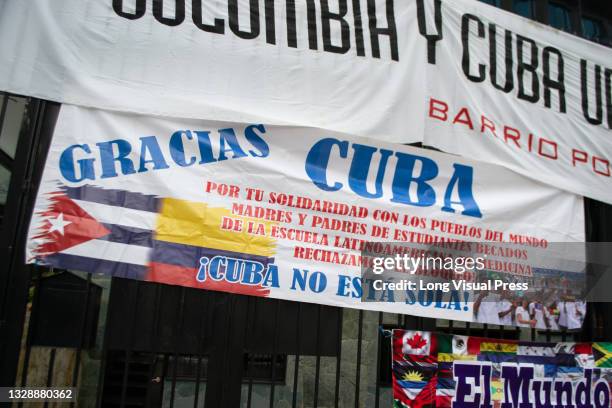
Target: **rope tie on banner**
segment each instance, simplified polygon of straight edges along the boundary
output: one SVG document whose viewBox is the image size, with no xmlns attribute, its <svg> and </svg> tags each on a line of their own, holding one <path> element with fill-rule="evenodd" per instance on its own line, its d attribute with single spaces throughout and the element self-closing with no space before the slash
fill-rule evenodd
<svg viewBox="0 0 612 408">
<path fill-rule="evenodd" d="M 392 331 L 387 329 L 386 329 L 381 325 L 380 327 L 379 325 L 379 330 L 382 336 L 386 338 L 388 338 L 392 336 Z"/>
</svg>

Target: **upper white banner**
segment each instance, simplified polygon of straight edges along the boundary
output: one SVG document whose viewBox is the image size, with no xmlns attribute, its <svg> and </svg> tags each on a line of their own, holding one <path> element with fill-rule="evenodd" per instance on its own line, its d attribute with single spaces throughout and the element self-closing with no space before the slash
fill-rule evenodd
<svg viewBox="0 0 612 408">
<path fill-rule="evenodd" d="M 306 0 L 105 0 L 101 1 L 5 0 L 0 6 L 0 89 L 88 107 L 188 118 L 308 126 L 403 143 L 422 141 L 448 151 L 500 164 L 563 189 L 612 203 L 612 134 L 612 54 L 609 49 L 472 0 Z"/>
<path fill-rule="evenodd" d="M 415 3 L 390 0 L 321 1 L 269 0 L 46 0 L 10 1 L 0 3 L 0 89 L 88 107 L 168 116 L 249 123 L 253 122 L 317 127 L 359 135 L 376 135 L 387 141 L 406 143 L 422 141 L 425 109 L 425 41 L 419 36 Z"/>
</svg>

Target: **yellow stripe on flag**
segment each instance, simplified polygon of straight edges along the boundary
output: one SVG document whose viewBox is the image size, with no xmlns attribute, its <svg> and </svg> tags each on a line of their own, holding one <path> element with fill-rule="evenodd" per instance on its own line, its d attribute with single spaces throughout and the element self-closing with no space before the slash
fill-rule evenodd
<svg viewBox="0 0 612 408">
<path fill-rule="evenodd" d="M 210 207 L 205 203 L 188 201 L 171 198 L 163 198 L 161 206 L 161 210 L 157 217 L 156 236 L 157 240 L 200 247 L 264 256 L 274 256 L 276 245 L 276 240 L 267 236 L 254 235 L 246 232 L 246 225 L 249 220 L 264 224 L 267 234 L 270 230 L 271 222 L 251 219 L 244 217 L 233 216 L 228 208 Z M 243 220 L 243 228 L 241 232 L 221 230 L 223 216 Z"/>
<path fill-rule="evenodd" d="M 463 361 L 476 361 L 478 356 L 474 355 L 454 354 L 450 353 L 438 353 L 438 361 L 441 362 L 452 362 L 456 360 Z"/>
<path fill-rule="evenodd" d="M 512 353 L 516 353 L 518 349 L 518 344 L 506 343 L 484 342 L 480 343 L 480 352 L 493 352 Z"/>
</svg>

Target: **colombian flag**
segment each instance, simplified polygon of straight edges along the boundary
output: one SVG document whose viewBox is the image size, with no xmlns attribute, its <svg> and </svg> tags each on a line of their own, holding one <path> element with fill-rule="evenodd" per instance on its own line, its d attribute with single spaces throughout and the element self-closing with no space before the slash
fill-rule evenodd
<svg viewBox="0 0 612 408">
<path fill-rule="evenodd" d="M 221 255 L 239 259 L 258 261 L 266 266 L 274 261 L 275 240 L 266 236 L 259 236 L 246 232 L 247 224 L 250 220 L 244 217 L 233 216 L 228 208 L 212 207 L 204 203 L 168 198 L 164 198 L 161 203 L 156 225 L 148 272 L 146 279 L 155 282 L 260 296 L 268 296 L 269 289 L 257 286 L 208 279 L 202 282 L 196 280 L 201 258 Z M 243 230 L 239 232 L 223 229 L 224 216 L 243 221 Z M 263 222 L 267 231 L 271 223 Z"/>
</svg>

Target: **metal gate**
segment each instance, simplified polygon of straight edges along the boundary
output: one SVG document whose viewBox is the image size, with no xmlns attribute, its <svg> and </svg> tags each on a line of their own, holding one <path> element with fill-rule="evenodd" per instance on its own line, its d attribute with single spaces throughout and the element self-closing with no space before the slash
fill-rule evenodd
<svg viewBox="0 0 612 408">
<path fill-rule="evenodd" d="M 385 329 L 398 327 L 501 338 L 549 341 L 596 340 L 611 337 L 607 304 L 591 305 L 583 331 L 579 333 L 555 332 L 465 323 L 245 296 L 29 266 L 23 264 L 25 235 L 37 184 L 59 108 L 57 104 L 21 97 L 25 105 L 19 140 L 13 156 L 0 154 L 0 165 L 10 169 L 10 181 L 6 203 L 2 203 L 2 229 L 0 253 L 3 263 L 0 288 L 0 385 L 75 386 L 79 389 L 78 406 L 91 407 L 374 407 L 392 406 L 390 341 L 385 337 Z M 587 235 L 592 240 L 610 240 L 612 232 L 602 221 L 611 217 L 612 207 L 587 200 Z M 0 97 L 0 130 L 4 130 L 5 117 L 11 100 L 19 97 L 5 94 Z M 0 132 L 0 147 L 5 136 Z"/>
<path fill-rule="evenodd" d="M 385 329 L 397 328 L 420 329 L 498 338 L 558 341 L 586 340 L 586 334 L 515 329 L 502 326 L 469 324 L 416 317 L 230 294 L 116 278 L 74 274 L 62 271 L 48 271 L 38 268 L 25 345 L 20 361 L 18 385 L 75 386 L 80 388 L 79 406 L 128 407 L 383 407 L 392 405 L 390 342 L 385 336 Z M 40 314 L 57 321 L 71 311 L 74 316 L 70 336 L 53 324 L 41 332 Z M 48 302 L 59 297 L 72 300 L 62 305 Z M 92 327 L 97 329 L 98 339 L 91 340 Z"/>
</svg>

